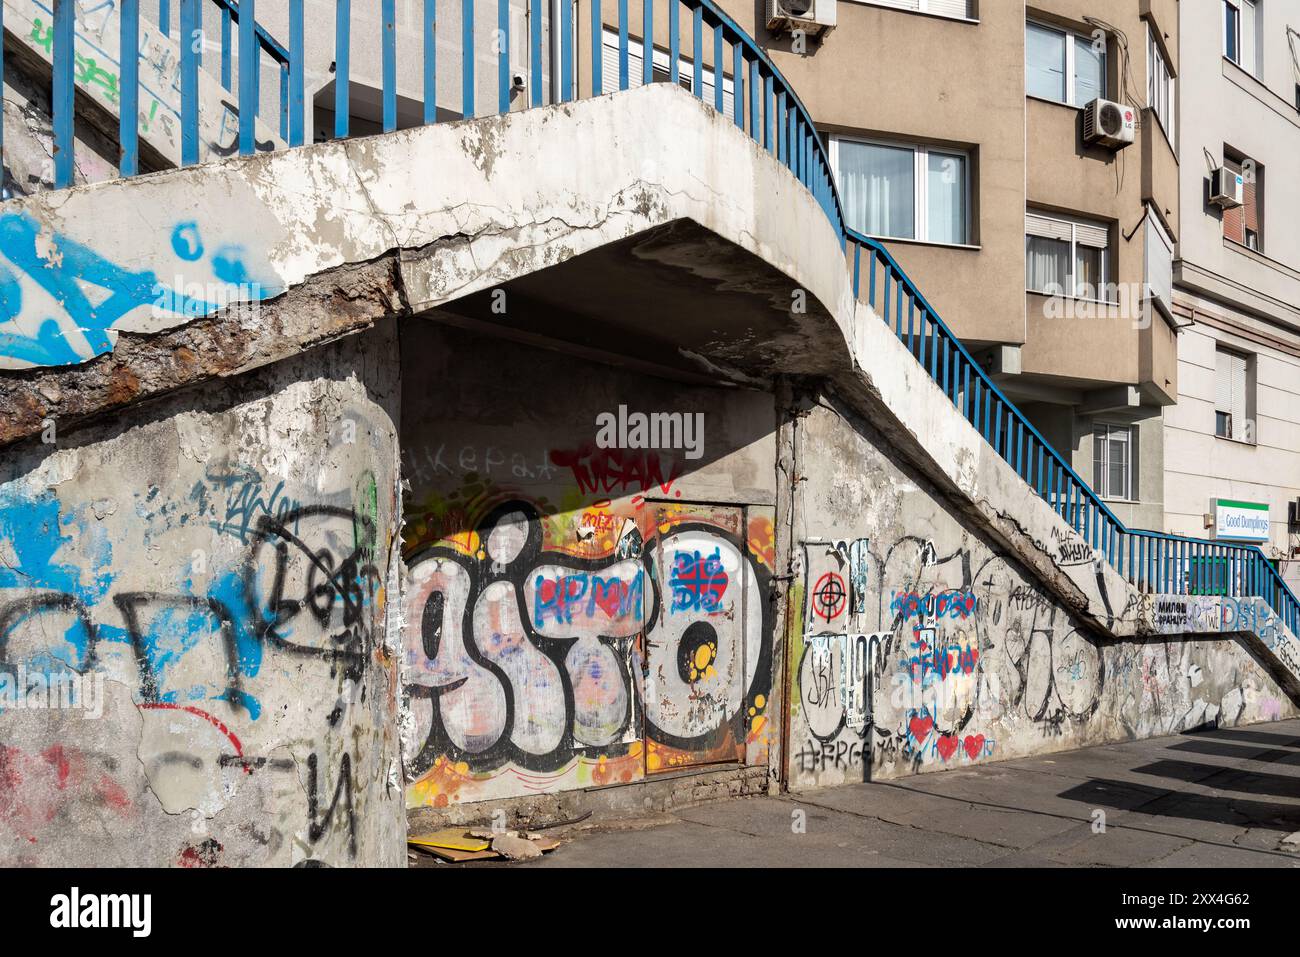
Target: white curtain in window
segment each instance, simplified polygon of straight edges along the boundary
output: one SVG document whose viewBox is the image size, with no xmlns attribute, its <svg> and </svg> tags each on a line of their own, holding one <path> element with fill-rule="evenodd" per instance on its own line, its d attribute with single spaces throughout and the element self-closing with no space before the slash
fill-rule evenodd
<svg viewBox="0 0 1300 957">
<path fill-rule="evenodd" d="M 966 186 L 967 180 L 966 157 L 962 155 L 930 152 L 928 156 L 927 183 L 927 237 L 930 242 L 947 243 L 964 243 L 968 242 L 966 218 Z"/>
<path fill-rule="evenodd" d="M 1033 236 L 1028 236 L 1026 242 L 1026 285 L 1028 290 L 1056 294 L 1064 294 L 1068 291 L 1069 276 L 1070 242 Z"/>
<path fill-rule="evenodd" d="M 1077 106 L 1082 106 L 1103 95 L 1105 84 L 1104 70 L 1105 66 L 1104 46 L 1095 50 L 1091 38 L 1075 37 L 1075 98 L 1073 102 Z"/>
<path fill-rule="evenodd" d="M 840 140 L 838 144 L 838 168 L 841 197 L 847 218 L 853 228 L 865 234 L 898 238 L 915 238 L 915 155 L 912 149 Z"/>
<path fill-rule="evenodd" d="M 1028 22 L 1026 29 L 1026 90 L 1030 95 L 1063 102 L 1066 100 L 1065 77 L 1065 34 Z"/>
</svg>

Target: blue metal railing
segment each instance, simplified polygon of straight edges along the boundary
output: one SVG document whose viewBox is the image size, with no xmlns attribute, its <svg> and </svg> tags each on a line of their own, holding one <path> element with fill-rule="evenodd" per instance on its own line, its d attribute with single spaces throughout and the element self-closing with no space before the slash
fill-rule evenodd
<svg viewBox="0 0 1300 957">
<path fill-rule="evenodd" d="M 590 26 L 575 24 L 570 3 L 561 4 L 556 100 L 567 103 L 580 94 L 575 46 L 583 29 L 590 53 L 589 95 L 600 96 L 615 78 L 619 91 L 655 79 L 653 50 L 667 54 L 671 82 L 690 81 L 691 91 L 702 101 L 706 78 L 712 79 L 714 109 L 724 111 L 724 79 L 733 82 L 733 118 L 737 126 L 786 166 L 817 200 L 850 256 L 854 294 L 867 300 L 960 411 L 1022 479 L 1126 579 L 1144 592 L 1262 597 L 1293 632 L 1300 631 L 1300 603 L 1259 548 L 1128 529 L 1002 393 L 881 244 L 846 227 L 826 148 L 797 94 L 762 49 L 711 0 L 613 0 L 610 20 L 602 16 L 602 0 L 590 0 Z M 255 22 L 255 0 L 206 0 L 220 7 L 222 19 L 222 82 L 230 89 L 231 26 L 239 26 L 239 49 L 266 50 L 281 68 L 281 136 L 292 146 L 302 145 L 304 129 L 304 65 L 303 0 L 288 0 L 289 48 L 282 47 Z M 496 111 L 509 111 L 516 83 L 510 56 L 510 0 L 498 0 L 495 37 L 485 30 L 483 52 L 477 47 L 473 0 L 461 0 L 460 72 L 462 117 L 476 115 L 475 62 L 496 60 Z M 73 0 L 55 0 L 54 113 L 58 186 L 72 185 Z M 138 0 L 121 0 L 123 137 L 125 175 L 135 174 L 136 114 L 137 56 Z M 352 0 L 335 0 L 335 137 L 349 136 L 352 28 Z M 397 127 L 397 43 L 394 1 L 382 0 L 379 20 L 384 130 Z M 182 82 L 186 164 L 197 161 L 199 43 L 182 44 Z M 531 106 L 542 106 L 544 77 L 542 0 L 516 0 L 527 11 L 526 75 Z M 437 121 L 437 26 L 434 0 L 422 2 L 423 117 L 426 124 Z M 258 102 L 259 57 L 241 57 L 238 81 L 240 154 L 252 154 Z M 182 36 L 196 36 L 201 0 L 180 0 Z M 639 2 L 642 56 L 640 76 L 630 74 L 631 31 Z M 617 77 L 604 76 L 603 61 L 605 30 L 616 32 Z M 170 29 L 170 0 L 160 0 L 164 32 Z M 666 14 L 667 38 L 656 38 L 660 9 Z M 683 43 L 682 12 L 688 13 L 689 52 Z"/>
<path fill-rule="evenodd" d="M 1004 394 L 960 342 L 882 244 L 850 229 L 846 231 L 854 293 L 872 306 L 960 412 L 1018 475 L 1129 582 L 1145 593 L 1262 597 L 1292 632 L 1300 631 L 1300 603 L 1259 547 L 1128 529 L 1102 500 Z"/>
<path fill-rule="evenodd" d="M 715 81 L 713 106 L 721 111 L 728 47 L 735 123 L 790 168 L 812 192 L 841 236 L 845 229 L 826 153 L 806 108 L 764 51 L 727 15 L 708 0 L 643 0 L 638 18 L 627 0 L 614 0 L 616 18 L 603 19 L 601 0 L 590 0 L 590 27 L 579 28 L 569 3 L 560 5 L 556 101 L 571 102 L 580 92 L 576 48 L 582 32 L 590 53 L 589 94 L 608 92 L 602 62 L 604 29 L 618 30 L 618 90 L 654 79 L 653 55 L 644 55 L 639 77 L 629 76 L 630 32 L 639 19 L 643 49 L 669 53 L 673 82 L 681 80 L 681 61 L 690 59 L 691 89 L 702 100 L 706 77 Z M 239 92 L 239 154 L 250 155 L 257 147 L 254 134 L 260 100 L 260 56 L 265 51 L 280 69 L 280 135 L 291 147 L 303 144 L 305 91 L 303 0 L 261 0 L 288 4 L 289 46 L 283 46 L 256 21 L 257 0 L 178 0 L 183 166 L 199 162 L 199 73 L 202 55 L 202 12 L 205 3 L 215 5 L 221 17 L 221 81 L 226 89 Z M 476 32 L 474 0 L 461 0 L 460 47 L 461 116 L 476 115 L 476 62 L 496 59 L 496 111 L 509 111 L 516 87 L 510 56 L 510 0 L 499 0 L 495 29 Z M 55 0 L 54 115 L 58 188 L 73 184 L 74 0 Z M 120 114 L 123 176 L 138 173 L 138 108 L 139 86 L 139 0 L 120 0 L 122 108 Z M 335 0 L 335 137 L 350 135 L 353 9 L 351 0 Z M 366 0 L 380 3 L 380 41 L 384 131 L 397 129 L 397 32 L 395 0 Z M 523 0 L 527 13 L 527 60 L 531 106 L 543 105 L 545 71 L 543 0 Z M 437 28 L 435 0 L 416 0 L 423 7 L 423 113 L 426 124 L 437 120 Z M 160 29 L 171 37 L 172 0 L 160 0 Z M 240 56 L 237 79 L 231 74 L 236 27 L 239 50 L 254 50 L 252 57 Z M 667 14 L 668 36 L 655 45 L 659 12 Z M 683 10 L 689 18 L 689 52 L 682 41 Z"/>
</svg>

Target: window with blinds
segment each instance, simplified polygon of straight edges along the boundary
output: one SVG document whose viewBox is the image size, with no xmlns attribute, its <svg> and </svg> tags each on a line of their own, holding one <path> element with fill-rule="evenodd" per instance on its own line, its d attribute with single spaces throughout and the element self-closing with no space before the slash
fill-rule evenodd
<svg viewBox="0 0 1300 957">
<path fill-rule="evenodd" d="M 1174 143 L 1175 127 L 1175 81 L 1171 73 L 1165 56 L 1154 33 L 1148 24 L 1147 30 L 1148 46 L 1148 106 L 1153 112 L 1170 142 Z"/>
<path fill-rule="evenodd" d="M 1216 436 L 1243 441 L 1254 441 L 1253 429 L 1249 427 L 1248 412 L 1250 364 L 1249 357 L 1243 354 L 1219 348 L 1216 353 L 1215 403 L 1215 432 Z"/>
<path fill-rule="evenodd" d="M 970 0 L 860 0 L 870 5 L 886 7 L 903 10 L 953 18 L 970 19 Z"/>
<path fill-rule="evenodd" d="M 1039 213 L 1026 212 L 1026 289 L 1032 292 L 1109 302 L 1109 227 L 1093 222 L 1060 218 Z"/>
<path fill-rule="evenodd" d="M 1102 498 L 1135 501 L 1133 430 L 1131 426 L 1097 424 L 1094 428 L 1094 488 Z"/>
<path fill-rule="evenodd" d="M 606 28 L 602 35 L 602 89 L 607 92 L 619 89 L 619 36 L 617 31 Z M 628 88 L 640 87 L 644 81 L 643 45 L 639 41 L 628 39 Z M 655 82 L 668 82 L 671 78 L 669 53 L 655 48 L 653 52 L 652 73 Z M 683 56 L 678 61 L 679 85 L 694 93 L 694 61 Z M 723 113 L 729 119 L 734 119 L 734 86 L 732 78 L 723 73 Z M 703 69 L 701 98 L 709 105 L 715 101 L 714 70 L 707 66 Z"/>
<path fill-rule="evenodd" d="M 1254 250 L 1262 249 L 1262 237 L 1260 209 L 1262 198 L 1262 168 L 1258 163 L 1229 155 L 1229 150 L 1225 149 L 1224 167 L 1234 173 L 1242 174 L 1244 179 L 1243 206 L 1223 210 L 1224 238 Z"/>
</svg>

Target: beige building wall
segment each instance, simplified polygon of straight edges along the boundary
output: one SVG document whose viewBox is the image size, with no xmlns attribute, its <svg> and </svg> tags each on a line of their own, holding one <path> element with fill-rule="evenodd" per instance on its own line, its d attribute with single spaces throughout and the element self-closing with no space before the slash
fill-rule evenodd
<svg viewBox="0 0 1300 957">
<path fill-rule="evenodd" d="M 1174 75 L 1178 70 L 1178 0 L 970 0 L 967 19 L 934 14 L 954 4 L 923 0 L 913 12 L 904 0 L 837 0 L 835 30 L 796 53 L 790 37 L 766 31 L 766 6 L 751 0 L 724 0 L 722 6 L 764 45 L 828 138 L 837 135 L 967 150 L 971 167 L 969 243 L 954 246 L 893 239 L 887 245 L 951 328 L 986 362 L 1002 388 L 1090 484 L 1094 480 L 1093 433 L 1099 424 L 1131 428 L 1137 470 L 1128 494 L 1107 500 L 1121 518 L 1137 527 L 1161 528 L 1164 516 L 1162 407 L 1175 399 L 1179 366 L 1175 324 L 1147 304 L 1145 223 L 1151 215 L 1175 241 L 1179 228 L 1178 159 L 1173 136 L 1148 111 L 1148 27 Z M 1100 28 L 1106 50 L 1106 98 L 1131 104 L 1139 115 L 1136 143 L 1117 152 L 1084 144 L 1083 109 L 1026 95 L 1026 21 L 1030 20 L 1090 38 Z M 1026 209 L 1103 223 L 1109 232 L 1110 290 L 1120 307 L 1026 292 Z"/>
<path fill-rule="evenodd" d="M 1300 534 L 1289 523 L 1289 504 L 1300 500 L 1300 232 L 1294 225 L 1300 215 L 1300 119 L 1293 51 L 1300 51 L 1300 4 L 1264 0 L 1256 6 L 1256 33 L 1234 60 L 1225 55 L 1223 0 L 1183 5 L 1180 28 L 1183 61 L 1188 65 L 1180 82 L 1181 229 L 1175 276 L 1179 321 L 1187 324 L 1180 337 L 1178 403 L 1166 411 L 1166 503 L 1170 530 L 1213 537 L 1202 521 L 1217 497 L 1269 505 L 1272 536 L 1265 549 L 1294 587 L 1300 587 Z M 1255 160 L 1260 226 L 1258 249 L 1249 249 L 1225 236 L 1222 212 L 1209 202 L 1209 172 L 1226 154 Z M 1227 349 L 1247 357 L 1246 427 L 1240 439 L 1216 436 L 1216 350 Z"/>
</svg>

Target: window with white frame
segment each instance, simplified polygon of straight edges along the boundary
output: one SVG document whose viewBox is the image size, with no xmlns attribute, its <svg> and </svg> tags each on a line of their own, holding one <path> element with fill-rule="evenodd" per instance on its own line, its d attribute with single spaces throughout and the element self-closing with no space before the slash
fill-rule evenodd
<svg viewBox="0 0 1300 957">
<path fill-rule="evenodd" d="M 617 31 L 606 28 L 602 34 L 602 89 L 607 92 L 618 89 L 620 60 L 619 35 Z M 628 45 L 628 88 L 640 87 L 644 81 L 643 43 L 629 38 Z M 656 82 L 669 81 L 671 77 L 669 52 L 655 48 L 653 52 L 652 75 Z M 686 57 L 678 57 L 678 85 L 694 93 L 694 62 Z M 706 104 L 715 103 L 714 68 L 706 66 L 702 71 L 701 97 Z M 732 78 L 723 73 L 723 112 L 728 119 L 734 119 L 734 86 Z"/>
<path fill-rule="evenodd" d="M 1026 25 L 1026 92 L 1030 96 L 1083 108 L 1094 99 L 1106 96 L 1106 47 L 1104 35 L 1087 36 L 1029 21 Z"/>
<path fill-rule="evenodd" d="M 858 0 L 869 5 L 887 7 L 909 11 L 960 19 L 969 19 L 971 15 L 971 0 Z"/>
<path fill-rule="evenodd" d="M 1102 498 L 1135 501 L 1135 466 L 1133 426 L 1104 424 L 1094 425 L 1094 488 Z"/>
<path fill-rule="evenodd" d="M 1176 86 L 1165 56 L 1155 35 L 1148 24 L 1147 30 L 1148 40 L 1148 106 L 1154 114 L 1169 141 L 1173 144 L 1174 138 L 1175 98 Z"/>
<path fill-rule="evenodd" d="M 1219 347 L 1216 351 L 1215 386 L 1215 434 L 1220 437 L 1250 442 L 1254 441 L 1253 431 L 1250 427 L 1248 406 L 1251 388 L 1250 375 L 1250 360 L 1247 355 Z"/>
<path fill-rule="evenodd" d="M 1109 301 L 1109 227 L 1103 224 L 1084 220 L 1062 218 L 1041 213 L 1026 212 L 1026 287 L 1028 291 L 1074 298 Z"/>
<path fill-rule="evenodd" d="M 1223 17 L 1223 55 L 1251 74 L 1258 76 L 1258 3 L 1254 0 L 1221 0 Z"/>
<path fill-rule="evenodd" d="M 943 148 L 833 136 L 830 142 L 830 157 L 847 223 L 852 228 L 869 236 L 894 239 L 908 239 L 939 244 L 965 244 L 969 242 L 970 161 L 967 152 Z"/>
</svg>

